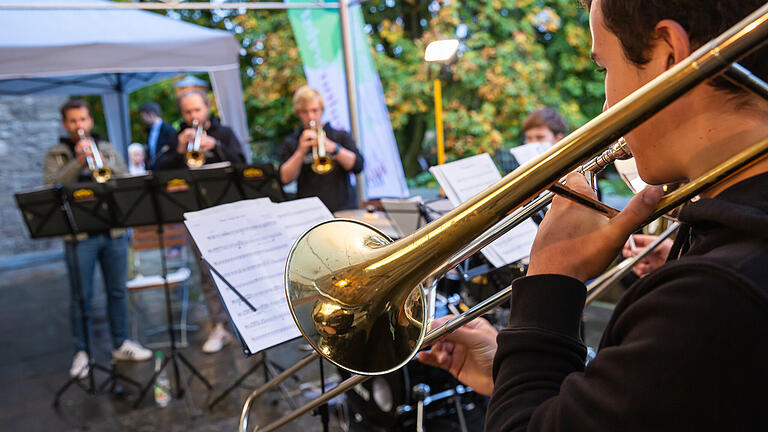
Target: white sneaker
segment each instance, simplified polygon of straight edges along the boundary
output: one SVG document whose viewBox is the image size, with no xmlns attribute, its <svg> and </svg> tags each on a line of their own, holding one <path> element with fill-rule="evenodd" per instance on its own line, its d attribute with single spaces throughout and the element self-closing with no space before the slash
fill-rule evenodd
<svg viewBox="0 0 768 432">
<path fill-rule="evenodd" d="M 69 372 L 71 377 L 74 378 L 83 379 L 87 377 L 89 370 L 89 357 L 85 351 L 78 351 L 74 357 L 72 365 Z"/>
<path fill-rule="evenodd" d="M 149 360 L 152 356 L 152 351 L 143 347 L 139 343 L 126 339 L 118 349 L 113 351 L 113 358 L 116 360 L 142 361 Z"/>
<path fill-rule="evenodd" d="M 214 353 L 218 352 L 226 345 L 232 341 L 232 335 L 224 328 L 223 324 L 219 323 L 213 328 L 202 348 L 204 353 Z"/>
</svg>

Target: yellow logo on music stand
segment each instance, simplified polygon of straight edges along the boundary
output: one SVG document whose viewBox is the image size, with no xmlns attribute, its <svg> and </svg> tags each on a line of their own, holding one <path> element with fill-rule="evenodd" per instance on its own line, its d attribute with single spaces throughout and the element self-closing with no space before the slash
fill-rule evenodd
<svg viewBox="0 0 768 432">
<path fill-rule="evenodd" d="M 249 168 L 248 168 L 243 171 L 243 177 L 247 179 L 262 178 L 264 177 L 264 174 L 262 170 L 257 168 L 251 168 L 253 167 Z"/>
</svg>

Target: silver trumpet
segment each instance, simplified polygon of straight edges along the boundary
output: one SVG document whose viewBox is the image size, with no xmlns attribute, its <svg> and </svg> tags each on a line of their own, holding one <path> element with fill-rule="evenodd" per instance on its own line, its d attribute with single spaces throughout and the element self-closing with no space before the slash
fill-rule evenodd
<svg viewBox="0 0 768 432">
<path fill-rule="evenodd" d="M 83 129 L 78 129 L 77 133 L 80 141 L 85 140 L 89 142 L 89 153 L 86 158 L 87 164 L 92 174 L 93 180 L 99 183 L 104 183 L 111 178 L 111 169 L 105 166 L 97 145 L 93 139 L 87 135 Z"/>
<path fill-rule="evenodd" d="M 202 126 L 197 120 L 193 120 L 192 126 L 195 130 L 194 138 L 188 142 L 185 158 L 186 165 L 191 168 L 201 167 L 205 162 L 205 155 L 200 149 L 200 145 L 204 131 Z"/>
</svg>

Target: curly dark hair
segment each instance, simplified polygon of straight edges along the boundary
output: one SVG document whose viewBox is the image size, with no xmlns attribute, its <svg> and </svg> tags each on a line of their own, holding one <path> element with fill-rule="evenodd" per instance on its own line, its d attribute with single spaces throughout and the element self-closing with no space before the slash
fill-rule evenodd
<svg viewBox="0 0 768 432">
<path fill-rule="evenodd" d="M 764 4 L 764 0 L 602 0 L 600 4 L 606 28 L 618 38 L 628 59 L 638 65 L 646 64 L 649 60 L 649 52 L 655 42 L 654 31 L 656 24 L 665 19 L 670 19 L 679 23 L 689 35 L 693 49 L 698 48 L 731 27 Z M 768 50 L 762 48 L 742 59 L 740 63 L 762 79 L 768 78 Z M 734 93 L 745 92 L 741 88 L 721 77 L 717 77 L 710 82 L 714 87 Z M 580 0 L 583 6 L 589 9 L 594 0 Z"/>
</svg>

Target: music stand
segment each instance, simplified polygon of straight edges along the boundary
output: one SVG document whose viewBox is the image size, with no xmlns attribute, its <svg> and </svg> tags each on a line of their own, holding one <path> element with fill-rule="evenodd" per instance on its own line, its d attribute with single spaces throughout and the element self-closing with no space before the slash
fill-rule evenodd
<svg viewBox="0 0 768 432">
<path fill-rule="evenodd" d="M 86 352 L 88 356 L 88 386 L 82 387 L 79 376 L 71 377 L 56 391 L 53 406 L 58 408 L 60 398 L 72 384 L 76 383 L 88 394 L 96 394 L 94 371 L 99 370 L 108 374 L 108 378 L 98 387 L 101 391 L 110 383 L 110 391 L 114 393 L 120 380 L 135 386 L 141 390 L 141 384 L 134 380 L 117 372 L 114 362 L 108 368 L 96 362 L 92 354 L 90 335 L 87 324 L 89 318 L 83 294 L 78 254 L 78 235 L 82 233 L 104 231 L 112 227 L 114 223 L 106 203 L 109 199 L 109 193 L 102 184 L 84 183 L 65 188 L 60 186 L 40 188 L 29 192 L 15 193 L 16 202 L 23 215 L 32 238 L 71 235 L 73 245 L 73 267 L 74 291 L 80 312 L 80 323 L 83 333 Z"/>
<path fill-rule="evenodd" d="M 170 340 L 170 354 L 164 358 L 160 368 L 155 371 L 145 386 L 141 390 L 133 407 L 138 407 L 149 389 L 153 386 L 156 378 L 170 362 L 173 366 L 176 392 L 175 398 L 181 398 L 184 394 L 184 390 L 181 385 L 179 366 L 179 361 L 211 391 L 212 386 L 198 370 L 177 350 L 170 296 L 170 288 L 167 278 L 167 265 L 164 251 L 165 247 L 163 237 L 163 224 L 183 221 L 183 213 L 187 211 L 193 211 L 199 208 L 195 193 L 190 184 L 190 172 L 186 170 L 153 173 L 153 177 L 144 177 L 144 191 L 137 191 L 140 185 L 130 182 L 130 191 L 137 200 L 149 200 L 155 218 L 152 223 L 157 224 L 157 232 L 159 243 L 164 294 L 167 319 L 168 332 Z M 129 218 L 123 221 L 128 226 L 133 225 L 133 220 Z M 121 181 L 116 178 L 115 186 L 120 189 Z M 137 215 L 137 219 L 145 220 L 147 215 Z M 142 204 L 136 203 L 134 207 L 138 207 Z"/>
<path fill-rule="evenodd" d="M 271 201 L 276 203 L 285 201 L 285 197 L 278 177 L 272 164 L 236 165 L 233 170 L 234 182 L 243 199 L 270 198 Z M 235 381 L 212 400 L 208 407 L 211 410 L 230 393 L 242 385 L 247 378 L 261 367 L 263 367 L 265 382 L 269 381 L 271 375 L 276 375 L 276 371 L 282 372 L 282 368 L 273 362 L 268 360 L 266 350 L 263 349 L 261 358 L 245 372 L 238 377 Z M 229 283 L 226 278 L 207 262 L 203 260 L 211 273 L 212 279 L 214 273 L 231 289 L 240 295 L 238 290 Z M 293 410 L 297 407 L 295 403 L 281 383 L 278 387 Z M 242 343 L 244 355 L 247 357 L 253 354 Z M 242 340 L 236 327 L 233 332 L 238 340 Z"/>
<path fill-rule="evenodd" d="M 267 197 L 274 202 L 281 202 L 285 201 L 285 196 L 282 187 L 282 185 L 272 164 L 253 164 L 249 165 L 235 166 L 236 183 L 244 200 Z"/>
</svg>

